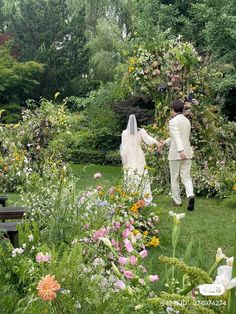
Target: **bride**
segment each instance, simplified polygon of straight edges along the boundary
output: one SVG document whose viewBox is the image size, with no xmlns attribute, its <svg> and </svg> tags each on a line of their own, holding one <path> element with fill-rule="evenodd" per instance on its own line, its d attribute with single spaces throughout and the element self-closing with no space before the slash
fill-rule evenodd
<svg viewBox="0 0 236 314">
<path fill-rule="evenodd" d="M 120 153 L 122 161 L 124 172 L 124 185 L 125 189 L 129 192 L 139 192 L 140 196 L 144 198 L 146 202 L 150 203 L 152 200 L 152 196 L 150 182 L 147 169 L 145 169 L 146 167 L 145 157 L 141 145 L 143 142 L 150 146 L 155 145 L 159 148 L 159 144 L 157 140 L 152 137 L 143 129 L 139 129 L 137 126 L 137 121 L 135 115 L 130 115 L 128 122 L 127 127 L 122 133 L 122 142 L 120 148 Z"/>
</svg>

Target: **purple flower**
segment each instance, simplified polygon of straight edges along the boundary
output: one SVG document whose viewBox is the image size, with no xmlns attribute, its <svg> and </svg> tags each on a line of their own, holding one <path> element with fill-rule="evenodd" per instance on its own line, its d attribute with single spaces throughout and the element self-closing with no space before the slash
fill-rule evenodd
<svg viewBox="0 0 236 314">
<path fill-rule="evenodd" d="M 107 206 L 108 202 L 107 204 L 107 201 L 98 201 L 97 204 L 98 207 L 102 207 Z"/>
</svg>

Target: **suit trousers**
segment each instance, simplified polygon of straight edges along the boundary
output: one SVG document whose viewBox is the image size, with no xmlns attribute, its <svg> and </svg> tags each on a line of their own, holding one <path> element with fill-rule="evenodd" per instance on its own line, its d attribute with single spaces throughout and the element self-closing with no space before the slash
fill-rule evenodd
<svg viewBox="0 0 236 314">
<path fill-rule="evenodd" d="M 175 203 L 177 204 L 181 204 L 181 200 L 179 184 L 179 177 L 181 177 L 181 180 L 185 187 L 186 196 L 189 197 L 194 196 L 193 190 L 193 186 L 191 177 L 190 173 L 191 167 L 191 159 L 187 159 L 183 160 L 169 160 L 170 173 L 171 179 L 171 189 L 172 197 Z"/>
</svg>

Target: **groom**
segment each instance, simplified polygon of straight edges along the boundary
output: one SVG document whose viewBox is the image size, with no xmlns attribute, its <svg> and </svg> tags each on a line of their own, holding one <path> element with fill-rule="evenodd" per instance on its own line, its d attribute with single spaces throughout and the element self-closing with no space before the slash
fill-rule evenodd
<svg viewBox="0 0 236 314">
<path fill-rule="evenodd" d="M 190 136 L 191 126 L 190 121 L 183 115 L 184 105 L 182 101 L 178 100 L 174 100 L 171 104 L 172 116 L 169 122 L 169 129 L 170 137 L 166 140 L 162 142 L 162 145 L 166 144 L 170 145 L 168 158 L 169 162 L 170 173 L 171 181 L 171 187 L 172 197 L 174 201 L 174 205 L 181 206 L 181 199 L 179 185 L 179 175 L 181 178 L 181 180 L 185 187 L 186 194 L 189 200 L 187 209 L 190 211 L 194 210 L 194 197 L 192 180 L 190 174 L 191 164 L 191 160 L 193 153 L 191 145 L 189 140 Z"/>
</svg>

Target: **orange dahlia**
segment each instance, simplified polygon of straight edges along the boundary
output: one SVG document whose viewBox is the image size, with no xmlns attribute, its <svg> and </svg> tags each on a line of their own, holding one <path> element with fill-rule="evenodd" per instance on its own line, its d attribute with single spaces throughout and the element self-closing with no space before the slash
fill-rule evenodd
<svg viewBox="0 0 236 314">
<path fill-rule="evenodd" d="M 55 299 L 56 297 L 56 291 L 58 291 L 61 287 L 59 283 L 54 279 L 55 277 L 56 276 L 47 275 L 41 279 L 37 285 L 38 295 L 43 301 L 51 301 Z"/>
<path fill-rule="evenodd" d="M 142 199 L 141 199 L 137 201 L 137 204 L 139 208 L 146 206 L 145 205 L 145 201 Z"/>
</svg>

